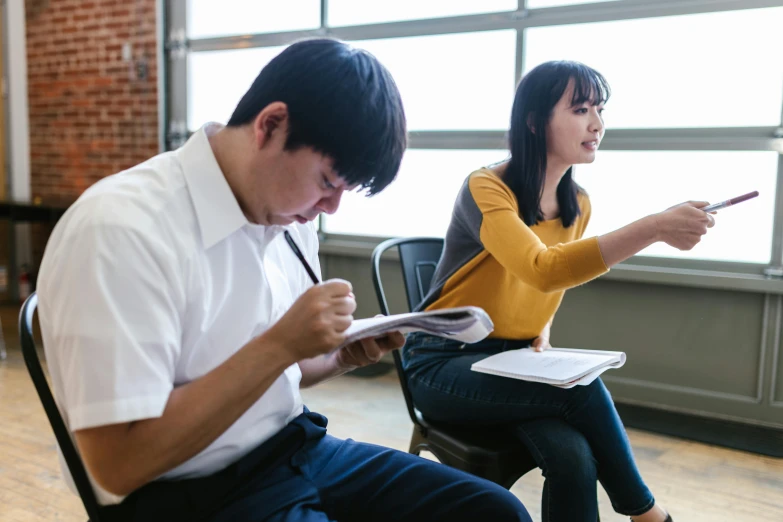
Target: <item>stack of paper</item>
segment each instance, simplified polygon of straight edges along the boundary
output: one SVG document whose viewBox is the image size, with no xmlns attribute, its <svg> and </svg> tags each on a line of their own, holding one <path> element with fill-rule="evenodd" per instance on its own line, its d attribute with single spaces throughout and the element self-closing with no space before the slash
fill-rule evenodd
<svg viewBox="0 0 783 522">
<path fill-rule="evenodd" d="M 576 385 L 588 385 L 607 369 L 622 367 L 627 356 L 622 352 L 560 348 L 550 348 L 542 352 L 537 352 L 530 348 L 507 351 L 491 356 L 473 364 L 471 368 L 473 371 L 529 381 L 545 383 L 563 388 L 570 388 Z"/>
<path fill-rule="evenodd" d="M 347 338 L 343 346 L 359 339 L 379 337 L 389 332 L 396 331 L 403 333 L 419 331 L 446 338 L 469 343 L 477 342 L 485 338 L 494 329 L 494 325 L 486 312 L 479 307 L 469 306 L 421 312 L 415 312 L 364 319 L 355 320 L 346 331 Z"/>
</svg>

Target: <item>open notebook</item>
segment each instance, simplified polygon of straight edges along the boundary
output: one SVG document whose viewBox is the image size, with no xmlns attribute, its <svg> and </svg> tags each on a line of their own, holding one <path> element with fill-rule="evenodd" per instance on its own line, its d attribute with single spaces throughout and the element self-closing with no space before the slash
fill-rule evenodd
<svg viewBox="0 0 783 522">
<path fill-rule="evenodd" d="M 486 311 L 478 307 L 468 306 L 429 311 L 409 313 L 355 320 L 346 331 L 347 338 L 344 345 L 363 338 L 379 337 L 389 332 L 396 331 L 403 333 L 419 331 L 442 337 L 469 343 L 477 342 L 485 338 L 495 328 Z"/>
<path fill-rule="evenodd" d="M 475 363 L 470 367 L 473 371 L 529 381 L 545 383 L 563 388 L 570 388 L 576 385 L 588 385 L 607 369 L 622 367 L 627 356 L 622 352 L 560 348 L 551 348 L 541 352 L 536 352 L 530 348 L 502 352 Z"/>
</svg>

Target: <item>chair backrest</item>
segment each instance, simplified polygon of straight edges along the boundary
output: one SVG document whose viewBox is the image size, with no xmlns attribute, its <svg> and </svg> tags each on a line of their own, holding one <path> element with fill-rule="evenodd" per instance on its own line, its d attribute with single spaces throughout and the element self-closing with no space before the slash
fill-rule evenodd
<svg viewBox="0 0 783 522">
<path fill-rule="evenodd" d="M 380 267 L 381 258 L 386 251 L 396 247 L 398 251 L 409 310 L 416 308 L 422 301 L 429 291 L 436 267 L 443 250 L 444 242 L 443 238 L 423 237 L 389 239 L 383 242 L 376 247 L 372 254 L 372 275 L 376 293 L 381 311 L 385 315 L 389 315 L 389 310 L 381 278 Z M 413 404 L 412 397 L 409 390 L 399 350 L 394 350 L 393 356 L 409 415 L 413 423 L 422 427 L 422 419 Z"/>
<path fill-rule="evenodd" d="M 37 306 L 38 298 L 34 291 L 25 301 L 20 312 L 19 327 L 21 346 L 25 362 L 46 414 L 54 432 L 57 441 L 91 522 L 100 522 L 99 511 L 99 506 L 82 461 L 74 445 L 56 404 L 40 362 L 34 341 L 33 332 L 33 317 Z"/>
</svg>

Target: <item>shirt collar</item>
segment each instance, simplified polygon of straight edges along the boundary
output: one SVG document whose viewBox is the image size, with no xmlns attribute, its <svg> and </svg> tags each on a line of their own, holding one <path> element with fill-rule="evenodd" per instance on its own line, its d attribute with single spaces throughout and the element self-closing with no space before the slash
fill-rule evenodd
<svg viewBox="0 0 783 522">
<path fill-rule="evenodd" d="M 208 123 L 195 132 L 178 152 L 198 222 L 204 247 L 208 249 L 249 223 L 241 209 L 223 173 L 218 164 L 208 139 L 208 134 L 212 134 L 220 128 L 218 124 Z"/>
</svg>

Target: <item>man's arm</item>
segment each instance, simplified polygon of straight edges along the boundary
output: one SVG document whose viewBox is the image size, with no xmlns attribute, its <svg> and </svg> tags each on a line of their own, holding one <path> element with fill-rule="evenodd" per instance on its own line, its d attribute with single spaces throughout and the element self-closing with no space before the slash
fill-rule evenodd
<svg viewBox="0 0 783 522">
<path fill-rule="evenodd" d="M 202 377 L 173 390 L 161 417 L 80 430 L 75 432 L 76 442 L 88 468 L 97 482 L 106 490 L 117 495 L 126 495 L 196 455 L 224 432 L 251 406 L 257 401 L 293 361 L 283 349 L 262 336 L 251 341 L 225 362 Z"/>
<path fill-rule="evenodd" d="M 222 364 L 202 377 L 172 391 L 161 417 L 79 430 L 75 432 L 76 442 L 88 468 L 95 480 L 106 490 L 117 495 L 126 495 L 194 456 L 205 448 L 232 425 L 274 382 L 288 366 L 299 360 L 317 357 L 332 350 L 343 342 L 345 329 L 350 325 L 356 305 L 347 282 L 334 280 L 317 285 L 305 292 L 276 324 L 262 335 L 250 341 Z"/>
</svg>

